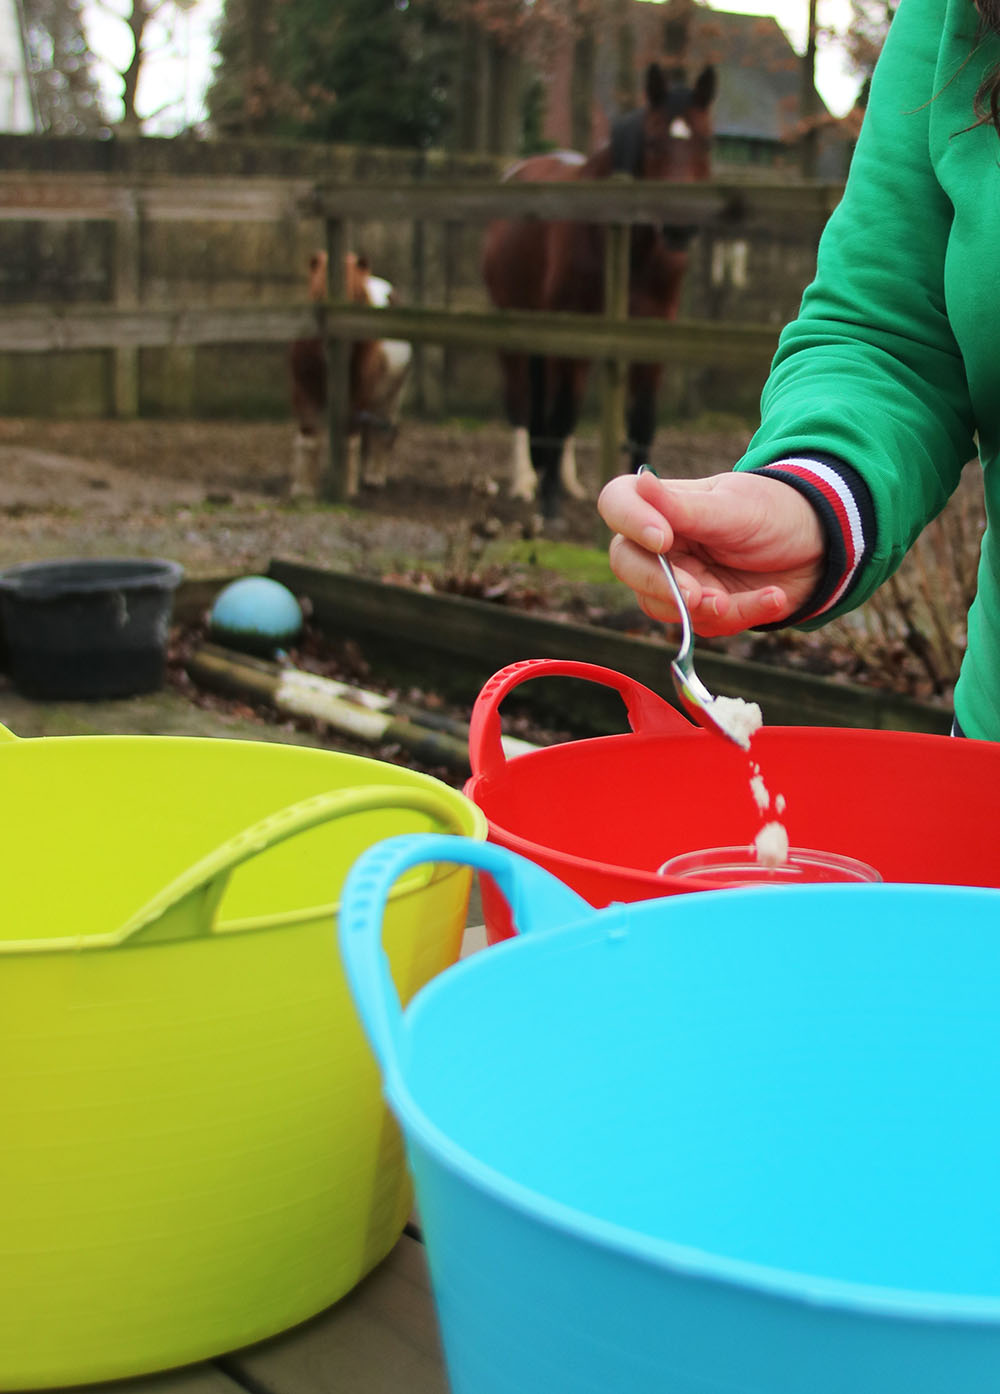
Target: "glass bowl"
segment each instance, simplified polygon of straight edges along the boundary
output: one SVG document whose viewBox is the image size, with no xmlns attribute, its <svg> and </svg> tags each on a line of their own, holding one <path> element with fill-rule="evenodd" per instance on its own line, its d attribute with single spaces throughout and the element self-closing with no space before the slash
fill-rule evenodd
<svg viewBox="0 0 1000 1394">
<path fill-rule="evenodd" d="M 744 845 L 713 848 L 687 852 L 670 858 L 658 868 L 658 874 L 709 882 L 716 887 L 847 882 L 868 883 L 882 882 L 882 877 L 873 867 L 855 858 L 841 854 L 794 847 L 789 848 L 787 862 L 778 866 L 768 866 L 757 860 L 755 847 Z"/>
</svg>

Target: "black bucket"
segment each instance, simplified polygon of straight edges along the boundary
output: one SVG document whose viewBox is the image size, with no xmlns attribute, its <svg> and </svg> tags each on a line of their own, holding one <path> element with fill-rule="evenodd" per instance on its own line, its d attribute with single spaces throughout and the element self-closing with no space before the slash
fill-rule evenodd
<svg viewBox="0 0 1000 1394">
<path fill-rule="evenodd" d="M 184 574 L 180 564 L 163 560 L 82 560 L 22 564 L 0 571 L 0 598 L 10 677 L 24 696 L 43 699 L 94 699 L 130 696 L 159 689 L 164 679 L 167 640 L 174 593 Z"/>
</svg>

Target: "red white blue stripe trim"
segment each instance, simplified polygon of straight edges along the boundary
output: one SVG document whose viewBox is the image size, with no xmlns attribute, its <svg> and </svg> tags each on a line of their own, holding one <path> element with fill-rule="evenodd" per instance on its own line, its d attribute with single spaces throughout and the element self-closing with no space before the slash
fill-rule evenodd
<svg viewBox="0 0 1000 1394">
<path fill-rule="evenodd" d="M 843 474 L 826 462 L 802 457 L 793 457 L 773 462 L 758 472 L 765 473 L 771 471 L 794 477 L 819 494 L 836 521 L 843 547 L 843 568 L 839 577 L 829 578 L 823 588 L 822 603 L 805 618 L 814 618 L 837 604 L 845 595 L 853 582 L 866 551 L 866 537 L 861 515 L 855 495 Z"/>
</svg>

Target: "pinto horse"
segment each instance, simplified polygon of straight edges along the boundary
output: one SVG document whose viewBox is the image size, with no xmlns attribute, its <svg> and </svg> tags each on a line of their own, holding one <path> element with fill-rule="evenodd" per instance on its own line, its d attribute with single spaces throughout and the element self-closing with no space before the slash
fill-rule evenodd
<svg viewBox="0 0 1000 1394">
<path fill-rule="evenodd" d="M 351 343 L 349 362 L 350 417 L 348 425 L 347 496 L 356 495 L 360 485 L 371 488 L 384 487 L 389 452 L 396 435 L 401 401 L 411 367 L 412 347 L 404 341 L 368 340 Z M 289 351 L 292 408 L 297 427 L 293 448 L 290 496 L 317 496 L 327 398 L 325 347 L 321 338 L 294 340 Z M 383 308 L 395 301 L 393 286 L 372 273 L 367 259 L 350 252 L 345 257 L 346 298 L 357 303 Z M 327 253 L 319 250 L 311 255 L 309 265 L 309 298 L 322 302 L 327 296 Z"/>
<path fill-rule="evenodd" d="M 639 178 L 690 182 L 710 177 L 711 111 L 717 89 L 714 69 L 706 66 L 692 87 L 654 62 L 646 71 L 645 106 L 615 120 L 609 143 L 587 158 L 570 151 L 530 157 L 507 170 L 504 180 L 555 181 L 602 179 L 619 172 Z M 604 232 L 602 227 L 580 223 L 504 220 L 491 223 L 485 235 L 481 270 L 493 305 L 500 309 L 601 313 L 604 307 Z M 578 418 L 589 369 L 588 361 L 502 353 L 505 411 L 514 432 L 510 496 L 531 499 L 539 492 L 544 518 L 558 517 L 562 489 L 580 498 L 583 494 L 576 477 L 572 437 Z M 636 226 L 631 229 L 629 259 L 629 315 L 674 319 L 694 228 Z M 629 367 L 625 426 L 632 467 L 646 460 L 655 428 L 655 400 L 662 367 L 658 364 L 634 364 Z"/>
</svg>

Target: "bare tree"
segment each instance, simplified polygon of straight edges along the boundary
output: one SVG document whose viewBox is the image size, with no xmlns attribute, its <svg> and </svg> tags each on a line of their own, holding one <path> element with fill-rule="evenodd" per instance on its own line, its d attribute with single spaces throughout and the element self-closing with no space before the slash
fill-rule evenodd
<svg viewBox="0 0 1000 1394">
<path fill-rule="evenodd" d="M 852 68 L 861 81 L 862 87 L 870 78 L 897 7 L 898 0 L 851 0 L 852 18 L 845 35 L 846 50 Z"/>
<path fill-rule="evenodd" d="M 120 83 L 119 95 L 121 110 L 112 121 L 117 134 L 126 138 L 140 135 L 147 121 L 182 103 L 183 96 L 171 93 L 158 106 L 145 104 L 141 114 L 139 105 L 143 76 L 151 56 L 177 52 L 178 31 L 184 16 L 194 8 L 200 0 L 132 0 L 125 15 L 96 0 L 96 8 L 115 21 L 122 23 L 127 29 L 131 40 L 129 57 L 116 74 Z"/>
<path fill-rule="evenodd" d="M 23 0 L 22 8 L 27 62 L 34 100 L 42 129 L 53 134 L 93 135 L 106 127 L 94 57 L 88 46 L 79 0 Z"/>
</svg>

